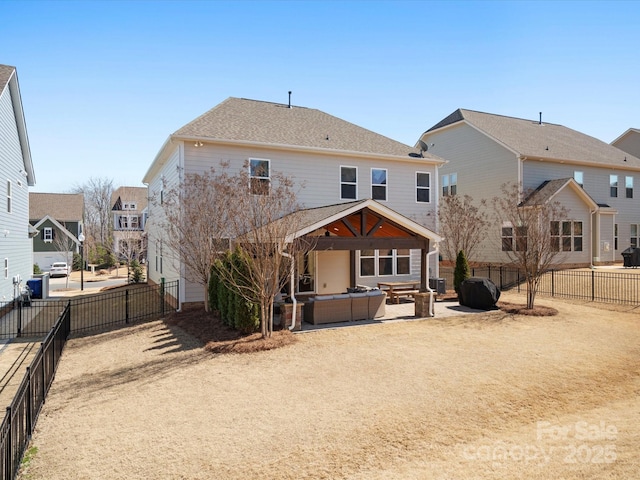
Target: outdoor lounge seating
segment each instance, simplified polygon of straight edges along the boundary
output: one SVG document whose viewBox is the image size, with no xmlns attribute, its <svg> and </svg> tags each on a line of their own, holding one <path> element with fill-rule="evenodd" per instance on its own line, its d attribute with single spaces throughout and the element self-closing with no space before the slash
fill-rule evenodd
<svg viewBox="0 0 640 480">
<path fill-rule="evenodd" d="M 311 298 L 305 301 L 304 312 L 304 318 L 306 322 L 316 325 L 320 324 L 361 320 L 377 318 L 385 315 L 386 293 L 380 290 L 372 290 L 368 292 L 328 295 L 322 295 Z"/>
</svg>

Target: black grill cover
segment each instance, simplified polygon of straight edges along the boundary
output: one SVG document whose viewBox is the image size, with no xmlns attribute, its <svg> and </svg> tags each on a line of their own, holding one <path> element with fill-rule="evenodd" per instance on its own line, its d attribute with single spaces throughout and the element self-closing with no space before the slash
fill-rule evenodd
<svg viewBox="0 0 640 480">
<path fill-rule="evenodd" d="M 474 309 L 489 310 L 494 309 L 500 296 L 500 291 L 493 281 L 488 278 L 476 277 L 471 277 L 460 284 L 460 304 Z"/>
</svg>

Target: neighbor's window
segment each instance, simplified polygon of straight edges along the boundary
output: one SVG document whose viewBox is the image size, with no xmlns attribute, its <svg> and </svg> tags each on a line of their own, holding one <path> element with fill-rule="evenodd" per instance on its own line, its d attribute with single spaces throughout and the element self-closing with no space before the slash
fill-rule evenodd
<svg viewBox="0 0 640 480">
<path fill-rule="evenodd" d="M 45 227 L 43 230 L 42 238 L 45 243 L 51 243 L 53 240 L 53 229 L 50 227 Z"/>
<path fill-rule="evenodd" d="M 442 196 L 455 195 L 457 192 L 457 173 L 451 173 L 453 174 L 443 175 L 442 178 Z"/>
<path fill-rule="evenodd" d="M 561 222 L 557 221 L 551 221 L 551 243 L 553 251 L 558 251 L 569 252 L 573 251 L 578 252 L 583 250 L 583 226 L 582 222 L 565 221 Z"/>
<path fill-rule="evenodd" d="M 513 231 L 513 227 L 509 225 L 506 225 L 501 228 L 502 251 L 513 251 L 513 242 L 514 238 Z"/>
<path fill-rule="evenodd" d="M 4 260 L 4 279 L 9 278 L 9 260 L 10 259 L 6 258 Z"/>
<path fill-rule="evenodd" d="M 416 201 L 422 203 L 430 203 L 430 173 L 420 172 L 416 172 Z"/>
<path fill-rule="evenodd" d="M 582 171 L 574 171 L 574 180 L 582 187 L 584 187 L 584 180 L 583 178 L 584 176 Z"/>
<path fill-rule="evenodd" d="M 640 244 L 639 239 L 640 229 L 640 225 L 638 224 L 631 224 L 630 227 L 630 246 L 634 247 L 638 247 Z"/>
<path fill-rule="evenodd" d="M 625 180 L 626 198 L 633 198 L 633 177 L 631 176 L 627 176 L 626 175 Z"/>
<path fill-rule="evenodd" d="M 614 224 L 614 250 L 618 250 L 618 224 Z"/>
<path fill-rule="evenodd" d="M 250 159 L 250 183 L 251 193 L 257 195 L 269 195 L 270 179 L 270 160 L 260 159 Z"/>
<path fill-rule="evenodd" d="M 355 167 L 341 166 L 341 199 L 357 199 L 357 168 Z"/>
<path fill-rule="evenodd" d="M 372 168 L 371 171 L 372 195 L 372 199 L 386 201 L 387 199 L 387 169 L 380 169 Z"/>
<path fill-rule="evenodd" d="M 360 253 L 360 276 L 377 276 L 410 275 L 410 249 L 384 249 L 382 250 L 362 250 Z"/>
<path fill-rule="evenodd" d="M 617 197 L 618 195 L 618 176 L 616 175 L 610 175 L 610 196 L 613 197 Z"/>
<path fill-rule="evenodd" d="M 12 185 L 10 180 L 7 180 L 7 212 L 10 213 L 12 212 Z"/>
</svg>

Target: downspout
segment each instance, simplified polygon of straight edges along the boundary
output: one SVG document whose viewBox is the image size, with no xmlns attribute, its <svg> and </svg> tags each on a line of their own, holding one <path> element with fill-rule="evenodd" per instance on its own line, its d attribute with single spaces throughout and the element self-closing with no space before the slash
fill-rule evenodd
<svg viewBox="0 0 640 480">
<path fill-rule="evenodd" d="M 429 296 L 429 317 L 434 317 L 435 315 L 434 310 L 433 289 L 431 288 L 427 278 L 427 283 L 426 285 L 427 291 L 430 295 Z M 426 254 L 427 272 L 427 276 L 429 271 L 429 256 L 439 253 L 437 241 L 434 245 L 434 250 Z"/>
<path fill-rule="evenodd" d="M 293 305 L 292 319 L 291 326 L 288 327 L 291 332 L 294 329 L 296 324 L 297 302 L 295 295 L 295 267 L 293 257 L 288 253 L 283 251 L 281 254 L 283 256 L 290 259 L 291 264 L 290 277 L 290 287 L 291 297 Z"/>
</svg>

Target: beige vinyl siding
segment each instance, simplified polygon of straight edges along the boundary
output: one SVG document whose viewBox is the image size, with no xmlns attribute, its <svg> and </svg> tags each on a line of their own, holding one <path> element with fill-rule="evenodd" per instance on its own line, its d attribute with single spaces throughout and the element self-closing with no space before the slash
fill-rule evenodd
<svg viewBox="0 0 640 480">
<path fill-rule="evenodd" d="M 578 195 L 574 191 L 569 188 L 564 188 L 554 197 L 553 201 L 556 201 L 563 205 L 568 211 L 567 218 L 561 220 L 569 220 L 575 222 L 582 222 L 582 252 L 577 252 L 573 251 L 560 253 L 557 263 L 591 265 L 590 249 L 591 239 L 591 213 L 588 207 Z"/>
<path fill-rule="evenodd" d="M 26 177 L 20 173 L 24 168 L 24 163 L 13 106 L 10 90 L 7 86 L 0 94 L 0 263 L 2 267 L 0 274 L 0 304 L 13 299 L 15 291 L 12 280 L 13 276 L 20 275 L 23 287 L 31 277 L 33 268 L 32 240 L 28 238 L 28 215 L 29 211 L 28 202 L 28 187 Z M 7 212 L 7 181 L 11 181 L 11 213 Z M 8 278 L 5 278 L 4 265 L 4 258 L 9 258 Z"/>
<path fill-rule="evenodd" d="M 629 153 L 634 156 L 640 158 L 640 132 L 629 132 L 629 133 L 617 141 L 611 144 L 623 151 Z"/>
<path fill-rule="evenodd" d="M 246 148 L 206 144 L 201 147 L 194 147 L 192 143 L 185 142 L 185 170 L 189 173 L 208 171 L 212 166 L 224 161 L 229 162 L 231 174 L 240 169 L 249 158 L 269 159 L 272 176 L 276 172 L 281 172 L 290 177 L 301 187 L 298 193 L 298 200 L 304 208 L 310 208 L 340 203 L 348 201 L 340 198 L 340 167 L 345 165 L 357 167 L 357 189 L 358 199 L 371 198 L 371 168 L 380 168 L 387 169 L 387 201 L 380 202 L 430 229 L 435 229 L 435 217 L 436 203 L 434 186 L 430 203 L 416 203 L 415 175 L 417 171 L 431 173 L 431 181 L 434 182 L 436 171 L 435 166 L 425 161 L 411 161 L 408 156 L 407 161 L 371 159 L 348 156 L 336 156 L 294 152 L 271 149 Z"/>
<path fill-rule="evenodd" d="M 626 243 L 619 237 L 619 248 L 617 252 L 615 248 L 614 229 L 615 217 L 613 214 L 605 214 L 601 215 L 595 215 L 593 233 L 592 238 L 594 247 L 593 256 L 593 261 L 597 263 L 609 263 L 619 261 L 622 259 L 621 255 L 618 253 L 625 249 L 628 244 L 628 238 Z"/>
</svg>

